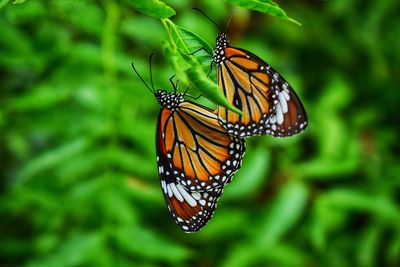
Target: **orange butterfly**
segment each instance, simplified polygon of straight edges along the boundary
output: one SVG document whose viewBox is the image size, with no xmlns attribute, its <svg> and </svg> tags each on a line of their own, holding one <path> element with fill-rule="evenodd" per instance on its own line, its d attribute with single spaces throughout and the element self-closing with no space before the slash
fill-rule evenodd
<svg viewBox="0 0 400 267">
<path fill-rule="evenodd" d="M 192 232 L 197 231 L 206 224 L 213 214 L 218 200 L 225 185 L 231 181 L 232 177 L 241 165 L 242 158 L 245 151 L 245 144 L 242 139 L 229 135 L 219 123 L 218 116 L 209 109 L 196 103 L 184 100 L 184 94 L 176 92 L 176 86 L 172 82 L 174 89 L 174 93 L 169 93 L 164 90 L 154 90 L 153 83 L 151 79 L 152 90 L 143 80 L 132 64 L 135 71 L 145 85 L 155 96 L 161 107 L 157 123 L 156 140 L 156 146 L 158 169 L 162 191 L 169 210 L 177 224 L 186 232 Z"/>
</svg>

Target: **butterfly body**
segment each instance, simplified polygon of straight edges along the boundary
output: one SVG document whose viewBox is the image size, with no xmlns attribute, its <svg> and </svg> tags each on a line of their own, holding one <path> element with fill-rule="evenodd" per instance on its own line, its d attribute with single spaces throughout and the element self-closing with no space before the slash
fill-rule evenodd
<svg viewBox="0 0 400 267">
<path fill-rule="evenodd" d="M 222 107 L 218 107 L 218 114 L 221 125 L 231 134 L 242 138 L 257 135 L 267 134 L 277 137 L 284 137 L 296 134 L 304 130 L 307 124 L 307 117 L 303 106 L 295 92 L 286 80 L 268 64 L 252 53 L 243 49 L 231 47 L 226 34 L 222 33 L 217 38 L 217 44 L 213 54 L 213 62 L 217 67 L 217 81 L 225 96 L 233 105 L 241 110 L 244 115 L 240 116 L 233 112 Z"/>
</svg>

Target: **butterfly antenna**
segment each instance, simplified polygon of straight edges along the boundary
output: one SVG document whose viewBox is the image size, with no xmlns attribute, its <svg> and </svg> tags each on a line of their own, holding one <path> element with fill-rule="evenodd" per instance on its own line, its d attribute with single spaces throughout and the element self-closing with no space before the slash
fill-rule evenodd
<svg viewBox="0 0 400 267">
<path fill-rule="evenodd" d="M 234 8 L 230 16 L 225 28 L 225 32 L 227 32 L 228 27 L 232 19 L 235 14 L 236 10 Z"/>
<path fill-rule="evenodd" d="M 139 78 L 149 91 L 153 93 L 154 95 L 154 89 L 152 90 L 147 84 L 139 73 L 135 67 L 133 61 L 132 63 L 132 67 L 135 72 Z"/>
<path fill-rule="evenodd" d="M 219 25 L 206 14 L 201 10 L 198 8 L 191 8 L 199 12 L 203 15 L 214 24 L 221 33 L 223 32 Z"/>
<path fill-rule="evenodd" d="M 150 57 L 149 58 L 149 64 L 150 74 L 150 78 L 151 86 L 153 90 L 153 92 L 155 92 L 153 83 L 152 68 L 152 58 L 154 54 L 155 53 L 151 53 Z"/>
</svg>

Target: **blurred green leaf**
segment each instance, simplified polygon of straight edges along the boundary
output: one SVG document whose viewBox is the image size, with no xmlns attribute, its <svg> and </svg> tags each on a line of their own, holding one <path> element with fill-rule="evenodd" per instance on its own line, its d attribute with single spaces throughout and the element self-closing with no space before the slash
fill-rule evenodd
<svg viewBox="0 0 400 267">
<path fill-rule="evenodd" d="M 302 249 L 295 246 L 291 246 L 280 244 L 278 244 L 265 251 L 265 250 L 261 249 L 258 253 L 259 253 L 259 258 L 264 259 L 266 263 L 273 265 L 286 266 L 294 266 L 292 267 L 301 266 L 306 266 L 309 264 L 310 260 L 306 255 Z"/>
<path fill-rule="evenodd" d="M 265 255 L 265 251 L 274 246 L 299 220 L 305 207 L 308 196 L 308 191 L 303 183 L 295 181 L 291 181 L 284 186 L 274 200 L 273 200 L 268 209 L 264 209 L 263 214 L 260 214 L 260 223 L 250 230 L 255 233 L 251 240 L 247 240 L 245 246 L 237 246 L 233 252 L 224 261 L 222 266 L 230 266 L 234 267 L 239 266 L 248 266 L 255 262 L 259 254 Z M 247 247 L 250 243 L 253 250 L 248 250 Z"/>
<path fill-rule="evenodd" d="M 101 251 L 104 241 L 103 236 L 99 233 L 77 233 L 63 242 L 56 251 L 39 260 L 31 261 L 27 266 L 31 267 L 40 266 L 50 267 L 54 266 L 66 266 L 64 267 L 83 265 L 90 262 L 95 258 L 95 255 L 102 255 L 97 253 Z"/>
<path fill-rule="evenodd" d="M 307 202 L 308 196 L 308 191 L 304 184 L 296 181 L 293 181 L 286 184 L 280 191 L 278 195 L 271 204 L 271 208 L 262 215 L 261 225 L 259 225 L 258 234 L 256 242 L 259 246 L 267 247 L 272 245 L 276 242 L 291 228 L 297 223 L 301 216 Z"/>
<path fill-rule="evenodd" d="M 243 161 L 242 166 L 234 177 L 233 181 L 225 191 L 223 200 L 231 200 L 244 199 L 258 193 L 263 187 L 261 186 L 269 181 L 268 177 L 272 161 L 270 153 L 263 147 L 258 148 L 254 149 L 244 157 Z"/>
<path fill-rule="evenodd" d="M 121 194 L 118 190 L 114 189 L 113 190 L 109 190 L 105 193 L 101 194 L 103 202 L 101 207 L 105 212 L 104 216 L 114 223 L 121 225 L 126 225 L 130 227 L 134 227 L 139 224 L 138 219 L 136 212 L 136 207 L 132 206 L 132 203 L 128 202 L 128 199 L 125 194 Z"/>
<path fill-rule="evenodd" d="M 0 11 L 1 9 L 2 8 L 11 0 L 1 0 L 0 5 Z"/>
<path fill-rule="evenodd" d="M 56 94 L 54 91 L 52 85 L 48 85 L 36 88 L 30 93 L 16 99 L 11 100 L 9 108 L 13 111 L 36 111 L 41 109 L 44 110 L 55 106 L 61 102 L 67 100 L 71 95 L 71 91 L 63 89 L 58 89 Z"/>
<path fill-rule="evenodd" d="M 362 193 L 355 190 L 344 188 L 338 188 L 336 189 L 324 194 L 323 198 L 326 202 L 327 208 L 333 208 L 347 210 L 348 212 L 352 210 L 356 210 L 371 213 L 379 218 L 383 219 L 389 223 L 394 222 L 400 220 L 400 211 L 396 204 L 391 201 L 388 197 L 377 195 L 372 196 L 366 193 Z"/>
<path fill-rule="evenodd" d="M 242 233 L 241 227 L 245 227 L 247 223 L 247 218 L 246 213 L 241 210 L 237 210 L 234 208 L 229 209 L 228 203 L 222 201 L 219 205 L 219 209 L 217 213 L 213 216 L 212 223 L 206 225 L 205 229 L 207 229 L 206 231 L 202 231 L 196 235 L 199 239 L 206 243 L 212 240 L 226 240 L 229 236 L 233 236 L 239 233 Z M 225 200 L 225 197 L 221 200 Z"/>
<path fill-rule="evenodd" d="M 149 258 L 157 260 L 164 260 L 169 262 L 173 262 L 185 260 L 190 256 L 191 252 L 187 249 L 181 245 L 175 244 L 173 240 L 166 240 L 154 232 L 150 231 L 144 227 L 140 228 L 127 227 L 118 229 L 118 231 L 114 232 L 117 244 L 123 248 L 127 250 L 127 252 L 136 254 L 142 257 Z"/>
<path fill-rule="evenodd" d="M 150 16 L 161 19 L 165 19 L 175 15 L 176 14 L 175 10 L 167 5 L 163 2 L 159 0 L 130 0 L 131 4 L 138 10 L 143 13 Z"/>
<path fill-rule="evenodd" d="M 359 244 L 360 248 L 359 253 L 357 256 L 357 261 L 359 262 L 359 266 L 364 266 L 368 267 L 370 266 L 372 267 L 374 263 L 374 258 L 376 258 L 375 254 L 378 250 L 379 243 L 382 232 L 380 228 L 374 226 L 370 226 L 372 227 L 367 228 L 365 232 L 360 236 Z"/>
<path fill-rule="evenodd" d="M 292 22 L 300 26 L 302 25 L 297 21 L 287 16 L 285 12 L 275 3 L 270 0 L 226 0 L 229 2 L 247 9 L 254 10 L 266 13 L 270 15 L 278 17 Z"/>
<path fill-rule="evenodd" d="M 19 173 L 18 177 L 18 182 L 24 182 L 31 178 L 38 173 L 47 169 L 53 167 L 57 166 L 57 164 L 64 164 L 65 160 L 71 158 L 85 150 L 91 144 L 91 140 L 85 137 L 79 139 L 68 142 L 64 144 L 60 147 L 56 149 L 51 150 L 40 155 L 34 159 L 22 169 Z"/>
<path fill-rule="evenodd" d="M 399 258 L 400 244 L 400 231 L 397 231 L 390 239 L 390 240 L 387 253 L 387 260 L 389 264 L 391 264 L 395 265 L 400 260 Z"/>
</svg>

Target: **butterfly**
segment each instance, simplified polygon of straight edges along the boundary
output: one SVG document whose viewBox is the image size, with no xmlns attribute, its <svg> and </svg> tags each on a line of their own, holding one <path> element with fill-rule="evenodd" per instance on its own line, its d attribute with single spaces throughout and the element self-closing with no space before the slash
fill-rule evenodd
<svg viewBox="0 0 400 267">
<path fill-rule="evenodd" d="M 256 135 L 267 134 L 277 137 L 284 137 L 293 135 L 301 132 L 307 127 L 307 116 L 301 101 L 287 81 L 276 71 L 264 61 L 252 53 L 243 49 L 231 47 L 226 34 L 223 33 L 218 35 L 212 61 L 217 67 L 217 81 L 225 96 L 233 105 L 241 110 L 244 115 L 240 116 L 236 113 L 219 106 L 217 112 L 220 122 L 229 133 L 242 138 Z"/>
<path fill-rule="evenodd" d="M 174 92 L 170 93 L 164 90 L 155 90 L 151 79 L 152 89 L 147 85 L 132 64 L 133 69 L 145 85 L 154 95 L 161 107 L 157 122 L 156 139 L 156 149 L 158 170 L 162 192 L 169 210 L 177 224 L 186 232 L 195 232 L 202 228 L 213 215 L 217 202 L 223 191 L 225 185 L 231 181 L 233 175 L 240 168 L 245 149 L 245 144 L 243 140 L 237 137 L 229 135 L 219 122 L 218 117 L 212 110 L 193 102 L 184 100 L 184 93 L 177 93 L 177 86 L 170 80 L 174 88 Z"/>
</svg>

